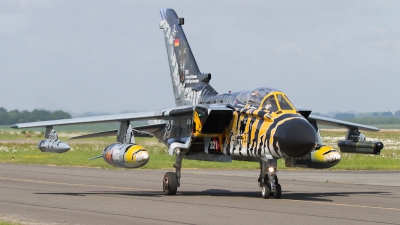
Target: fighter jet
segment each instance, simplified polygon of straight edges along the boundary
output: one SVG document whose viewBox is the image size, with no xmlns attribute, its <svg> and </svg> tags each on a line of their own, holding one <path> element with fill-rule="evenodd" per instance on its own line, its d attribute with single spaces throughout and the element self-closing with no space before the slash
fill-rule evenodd
<svg viewBox="0 0 400 225">
<path fill-rule="evenodd" d="M 235 160 L 252 161 L 260 163 L 260 173 L 258 180 L 262 198 L 281 197 L 281 188 L 277 174 L 277 160 L 283 158 L 287 167 L 328 168 L 335 166 L 341 159 L 341 153 L 379 154 L 384 143 L 367 141 L 365 137 L 360 131 L 379 131 L 379 128 L 312 115 L 310 110 L 296 108 L 285 93 L 273 87 L 259 87 L 240 91 L 219 94 L 210 84 L 211 74 L 200 71 L 183 30 L 184 18 L 179 18 L 173 9 L 160 9 L 161 17 L 160 28 L 164 34 L 173 92 L 176 106 L 156 111 L 142 112 L 38 122 L 14 124 L 11 128 L 45 127 L 45 139 L 39 142 L 38 147 L 43 152 L 63 153 L 71 148 L 66 142 L 59 140 L 54 127 L 76 124 L 119 122 L 119 129 L 79 136 L 74 138 L 100 137 L 114 135 L 118 138 L 116 142 L 104 148 L 102 155 L 93 158 L 102 158 L 114 167 L 135 168 L 144 166 L 150 159 L 149 152 L 142 146 L 135 144 L 134 136 L 155 137 L 168 148 L 168 154 L 177 157 L 173 166 L 176 172 L 167 172 L 163 179 L 163 191 L 165 195 L 175 195 L 180 184 L 182 163 L 182 159 L 224 162 Z M 319 125 L 325 125 L 346 128 L 348 131 L 344 139 L 338 142 L 339 151 L 330 146 L 325 146 L 319 132 Z M 131 121 L 147 120 L 151 122 L 147 125 L 132 127 Z"/>
</svg>

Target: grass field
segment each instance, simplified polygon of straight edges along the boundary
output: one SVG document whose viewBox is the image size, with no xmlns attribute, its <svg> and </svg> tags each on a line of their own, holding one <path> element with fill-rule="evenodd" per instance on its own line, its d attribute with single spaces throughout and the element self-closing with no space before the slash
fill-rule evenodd
<svg viewBox="0 0 400 225">
<path fill-rule="evenodd" d="M 37 142 L 43 138 L 43 133 L 39 131 L 4 130 L 0 132 L 0 162 L 9 163 L 34 164 L 66 166 L 74 166 L 95 167 L 111 169 L 113 168 L 101 159 L 93 160 L 89 161 L 88 159 L 94 156 L 100 155 L 103 149 L 110 144 L 115 142 L 115 137 L 84 139 L 77 141 L 67 141 L 72 146 L 71 150 L 63 154 L 42 153 L 37 148 Z M 365 135 L 371 140 L 379 140 L 383 142 L 385 146 L 380 155 L 343 154 L 341 163 L 331 169 L 340 170 L 400 170 L 400 131 L 394 130 L 386 130 L 379 132 L 365 132 Z M 145 147 L 150 153 L 150 162 L 142 169 L 159 169 L 166 168 L 171 169 L 174 162 L 174 157 L 168 156 L 166 147 L 153 138 L 136 138 L 137 143 Z M 259 164 L 255 162 L 248 162 L 234 161 L 230 163 L 204 162 L 205 161 L 183 160 L 183 168 L 200 169 L 259 169 Z M 346 132 L 343 130 L 322 130 L 321 134 L 326 145 L 336 147 L 338 140 L 343 139 Z M 59 138 L 66 141 L 70 137 L 82 134 L 84 132 L 59 132 Z M 278 169 L 294 169 L 292 168 L 285 168 L 283 160 L 279 160 L 278 165 Z"/>
<path fill-rule="evenodd" d="M 4 221 L 0 221 L 0 225 L 19 225 L 22 223 L 8 222 Z"/>
</svg>

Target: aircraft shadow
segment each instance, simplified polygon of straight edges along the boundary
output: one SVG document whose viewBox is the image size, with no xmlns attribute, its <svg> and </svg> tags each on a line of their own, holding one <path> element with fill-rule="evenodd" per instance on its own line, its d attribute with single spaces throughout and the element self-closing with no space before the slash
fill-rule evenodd
<svg viewBox="0 0 400 225">
<path fill-rule="evenodd" d="M 290 192 L 286 192 L 282 191 L 282 199 L 309 201 L 330 202 L 334 202 L 333 197 L 350 197 L 358 195 L 379 195 L 389 197 L 393 194 L 389 192 L 376 191 L 358 192 L 322 192 L 310 193 Z M 136 197 L 164 197 L 163 191 L 100 191 L 98 192 L 94 191 L 92 192 L 39 192 L 33 194 L 44 195 L 64 195 L 80 197 L 95 195 L 109 195 L 125 197 L 127 196 Z M 261 192 L 256 192 L 252 191 L 246 192 L 233 192 L 228 190 L 220 189 L 209 189 L 202 191 L 178 191 L 177 196 L 201 196 L 224 197 L 242 197 L 257 198 L 261 198 Z"/>
</svg>

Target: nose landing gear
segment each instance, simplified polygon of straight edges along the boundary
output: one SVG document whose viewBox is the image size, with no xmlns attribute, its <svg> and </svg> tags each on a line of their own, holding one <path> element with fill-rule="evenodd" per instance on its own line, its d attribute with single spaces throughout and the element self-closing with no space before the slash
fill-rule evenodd
<svg viewBox="0 0 400 225">
<path fill-rule="evenodd" d="M 276 169 L 277 161 L 276 159 L 268 159 L 260 162 L 260 164 L 261 170 L 259 180 L 258 178 L 259 185 L 261 188 L 261 192 L 262 198 L 266 199 L 270 197 L 272 195 L 277 199 L 281 198 L 281 186 L 278 182 L 278 178 L 276 174 L 277 173 Z"/>
</svg>

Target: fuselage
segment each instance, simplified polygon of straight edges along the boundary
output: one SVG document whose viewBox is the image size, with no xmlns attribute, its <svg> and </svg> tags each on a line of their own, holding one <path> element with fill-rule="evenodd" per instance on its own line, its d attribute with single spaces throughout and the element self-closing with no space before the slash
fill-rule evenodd
<svg viewBox="0 0 400 225">
<path fill-rule="evenodd" d="M 227 105 L 233 109 L 232 118 L 223 131 L 218 133 L 206 132 L 202 132 L 202 127 L 207 119 L 203 112 L 194 111 L 193 121 L 195 126 L 193 130 L 193 136 L 197 138 L 204 138 L 205 142 L 205 151 L 209 154 L 219 154 L 261 158 L 301 157 L 308 154 L 315 149 L 317 141 L 316 131 L 304 117 L 300 115 L 284 93 L 276 89 L 270 88 L 260 87 L 255 89 L 210 96 L 204 96 L 199 100 L 199 104 L 209 105 L 218 104 Z"/>
</svg>

